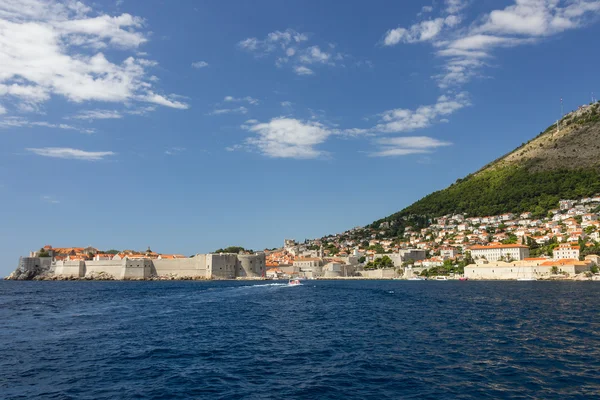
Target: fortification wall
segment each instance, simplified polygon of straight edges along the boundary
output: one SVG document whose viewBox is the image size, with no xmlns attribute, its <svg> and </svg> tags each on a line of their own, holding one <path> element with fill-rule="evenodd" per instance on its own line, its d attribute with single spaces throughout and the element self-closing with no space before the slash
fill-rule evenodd
<svg viewBox="0 0 600 400">
<path fill-rule="evenodd" d="M 211 277 L 225 279 L 236 279 L 236 271 L 238 260 L 238 254 L 222 253 L 217 254 L 206 254 L 206 268 L 207 272 Z"/>
<path fill-rule="evenodd" d="M 146 259 L 127 259 L 124 263 L 121 279 L 143 279 L 151 277 L 152 264 L 152 260 Z"/>
<path fill-rule="evenodd" d="M 59 276 L 68 277 L 74 277 L 76 278 L 85 276 L 85 261 L 60 261 L 56 263 L 55 271 L 55 275 Z"/>
<path fill-rule="evenodd" d="M 266 257 L 264 253 L 259 254 L 251 255 L 238 255 L 237 258 L 238 259 L 236 275 L 237 277 L 250 278 L 255 278 L 264 276 L 266 272 Z"/>
<path fill-rule="evenodd" d="M 192 258 L 178 259 L 160 259 L 152 260 L 153 268 L 151 272 L 152 275 L 161 276 L 196 277 L 207 277 L 206 260 L 205 255 L 198 255 Z"/>
<path fill-rule="evenodd" d="M 395 269 L 378 269 L 376 270 L 368 270 L 360 271 L 359 274 L 364 277 L 366 278 L 373 279 L 389 279 L 393 278 L 397 276 Z"/>
<path fill-rule="evenodd" d="M 11 274 L 10 278 L 26 280 L 38 277 L 50 277 L 55 276 L 81 278 L 86 277 L 94 278 L 101 274 L 107 274 L 116 279 L 145 279 L 155 276 L 170 276 L 182 278 L 202 278 L 233 279 L 237 277 L 258 278 L 264 276 L 266 269 L 266 257 L 263 253 L 252 255 L 222 254 L 198 254 L 193 258 L 170 259 L 133 259 L 86 261 L 59 261 L 52 263 L 50 258 L 29 257 L 21 258 L 18 268 Z"/>
<path fill-rule="evenodd" d="M 116 279 L 122 279 L 123 275 L 124 264 L 124 260 L 101 260 L 99 261 L 85 261 L 85 266 L 83 276 L 89 276 L 95 274 L 104 273 L 112 275 Z"/>
</svg>

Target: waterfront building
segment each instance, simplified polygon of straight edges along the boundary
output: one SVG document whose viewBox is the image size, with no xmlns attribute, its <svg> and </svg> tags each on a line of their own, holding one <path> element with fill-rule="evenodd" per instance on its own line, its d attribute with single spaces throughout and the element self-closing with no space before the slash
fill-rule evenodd
<svg viewBox="0 0 600 400">
<path fill-rule="evenodd" d="M 561 244 L 553 250 L 553 260 L 566 259 L 579 259 L 580 253 L 580 247 L 577 245 L 572 245 L 568 243 L 564 243 L 566 244 Z"/>
<path fill-rule="evenodd" d="M 512 244 L 492 244 L 485 246 L 471 246 L 470 250 L 471 254 L 474 259 L 484 259 L 488 261 L 509 260 L 522 260 L 529 257 L 529 247 L 524 245 Z"/>
</svg>

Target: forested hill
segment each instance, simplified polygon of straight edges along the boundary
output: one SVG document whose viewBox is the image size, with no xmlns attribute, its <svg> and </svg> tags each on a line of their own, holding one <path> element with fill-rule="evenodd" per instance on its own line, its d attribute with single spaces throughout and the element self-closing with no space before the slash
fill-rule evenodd
<svg viewBox="0 0 600 400">
<path fill-rule="evenodd" d="M 409 225 L 417 227 L 423 226 L 429 218 L 458 213 L 465 213 L 469 216 L 479 216 L 494 215 L 510 212 L 517 213 L 531 210 L 536 216 L 545 216 L 550 209 L 557 208 L 559 199 L 576 199 L 600 193 L 600 102 L 586 106 L 565 116 L 558 124 L 553 124 L 537 136 L 508 154 L 494 161 L 478 171 L 458 180 L 448 188 L 432 193 L 399 212 L 375 222 L 370 227 L 379 227 L 382 222 L 390 222 L 390 235 L 396 235 Z"/>
</svg>

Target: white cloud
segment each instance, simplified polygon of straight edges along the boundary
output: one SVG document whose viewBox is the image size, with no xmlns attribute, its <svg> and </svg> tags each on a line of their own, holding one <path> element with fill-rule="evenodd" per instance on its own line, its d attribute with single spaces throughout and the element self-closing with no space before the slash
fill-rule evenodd
<svg viewBox="0 0 600 400">
<path fill-rule="evenodd" d="M 172 156 L 177 155 L 185 151 L 186 149 L 182 147 L 173 147 L 171 148 L 166 150 L 165 153 L 166 155 L 170 155 Z"/>
<path fill-rule="evenodd" d="M 371 156 L 377 156 L 382 157 L 429 153 L 439 147 L 449 146 L 453 143 L 443 141 L 425 136 L 414 136 L 410 137 L 382 138 L 375 141 L 379 148 L 376 152 L 371 153 Z"/>
<path fill-rule="evenodd" d="M 15 117 L 11 116 L 0 119 L 0 129 L 12 128 L 29 127 L 42 127 L 67 130 L 72 130 L 88 134 L 95 133 L 94 129 L 76 127 L 68 124 L 58 124 L 52 123 L 45 121 L 30 121 L 22 117 Z"/>
<path fill-rule="evenodd" d="M 58 204 L 61 202 L 57 200 L 52 196 L 44 195 L 46 196 L 42 196 L 42 200 L 45 202 L 52 204 Z"/>
<path fill-rule="evenodd" d="M 148 91 L 147 94 L 136 97 L 139 100 L 156 104 L 179 109 L 187 109 L 189 108 L 188 104 L 172 99 L 170 99 L 162 95 L 157 94 L 151 91 Z M 176 95 L 172 95 L 169 97 L 173 97 Z"/>
<path fill-rule="evenodd" d="M 92 120 L 99 119 L 119 119 L 123 117 L 121 113 L 117 111 L 113 110 L 86 110 L 79 113 L 70 118 L 75 119 Z"/>
<path fill-rule="evenodd" d="M 333 133 L 330 129 L 318 122 L 304 121 L 296 119 L 280 117 L 272 119 L 270 122 L 265 123 L 253 122 L 247 121 L 243 128 L 256 135 L 255 137 L 248 138 L 245 143 L 249 146 L 256 149 L 264 155 L 274 158 L 283 158 L 310 159 L 324 156 L 328 154 L 314 147 L 326 141 Z"/>
<path fill-rule="evenodd" d="M 96 161 L 103 160 L 105 157 L 117 154 L 111 151 L 97 152 L 90 152 L 78 149 L 68 148 L 47 147 L 45 148 L 27 148 L 26 150 L 40 156 L 67 159 L 73 159 L 91 161 Z"/>
<path fill-rule="evenodd" d="M 406 43 L 413 43 L 426 41 L 430 41 L 438 36 L 444 27 L 452 27 L 458 25 L 460 22 L 460 18 L 456 16 L 452 15 L 445 18 L 437 18 L 432 20 L 428 20 L 415 24 L 408 29 L 402 28 L 393 29 L 388 31 L 384 39 L 384 45 L 389 46 L 395 45 L 401 42 Z"/>
<path fill-rule="evenodd" d="M 262 57 L 270 55 L 275 56 L 275 65 L 278 67 L 289 65 L 296 74 L 303 75 L 311 75 L 315 72 L 306 65 L 326 65 L 331 67 L 341 65 L 341 61 L 349 57 L 348 55 L 338 52 L 332 52 L 336 45 L 329 43 L 322 47 L 328 47 L 330 51 L 323 50 L 319 45 L 307 45 L 308 35 L 296 31 L 288 28 L 286 31 L 276 31 L 268 34 L 265 39 L 261 40 L 254 37 L 243 40 L 238 43 L 238 47 L 254 54 L 258 57 Z"/>
<path fill-rule="evenodd" d="M 446 12 L 450 14 L 455 14 L 463 10 L 468 4 L 468 0 L 445 0 L 446 8 Z"/>
<path fill-rule="evenodd" d="M 424 13 L 429 13 L 433 11 L 433 7 L 431 6 L 423 6 L 421 12 Z"/>
<path fill-rule="evenodd" d="M 210 115 L 214 115 L 233 114 L 245 114 L 249 111 L 248 110 L 245 106 L 239 106 L 241 107 L 230 109 L 217 109 L 208 114 Z"/>
<path fill-rule="evenodd" d="M 377 131 L 390 133 L 407 132 L 428 127 L 437 121 L 442 116 L 446 117 L 459 110 L 470 105 L 467 94 L 463 92 L 451 97 L 444 95 L 440 96 L 435 104 L 429 105 L 421 106 L 414 110 L 408 109 L 397 109 L 389 110 L 381 114 L 381 119 L 378 125 L 374 129 Z"/>
<path fill-rule="evenodd" d="M 291 107 L 292 105 L 293 104 L 289 101 L 283 101 L 280 103 L 282 107 Z"/>
<path fill-rule="evenodd" d="M 207 62 L 203 61 L 197 61 L 199 62 L 194 62 L 190 65 L 194 68 L 199 69 L 204 68 L 209 66 L 209 64 Z"/>
<path fill-rule="evenodd" d="M 147 41 L 147 34 L 142 31 L 145 23 L 143 19 L 125 13 L 113 16 L 94 11 L 80 2 L 51 0 L 1 0 L 0 5 L 0 58 L 2 65 L 0 72 L 0 97 L 8 97 L 22 104 L 22 109 L 34 109 L 54 96 L 61 96 L 72 102 L 97 101 L 124 103 L 134 100 L 152 102 L 170 107 L 187 108 L 183 103 L 171 101 L 164 96 L 154 94 L 146 69 L 157 65 L 154 61 L 127 55 L 121 62 L 109 61 L 104 51 L 115 49 L 134 52 Z"/>
<path fill-rule="evenodd" d="M 327 64 L 331 64 L 332 54 L 323 51 L 317 46 L 311 46 L 303 52 L 299 59 L 301 63 L 309 64 L 318 63 Z"/>
<path fill-rule="evenodd" d="M 567 30 L 583 27 L 590 21 L 592 16 L 600 15 L 600 0 L 514 0 L 514 4 L 495 10 L 475 19 L 468 28 L 457 29 L 462 19 L 457 14 L 468 5 L 469 0 L 445 0 L 446 10 L 450 15 L 418 23 L 407 29 L 399 28 L 388 31 L 384 39 L 384 44 L 389 46 L 401 43 L 411 43 L 431 41 L 435 47 L 437 55 L 446 59 L 443 72 L 434 76 L 440 87 L 444 89 L 465 84 L 480 73 L 481 68 L 488 64 L 482 60 L 492 57 L 494 48 L 509 47 L 535 43 L 541 39 Z"/>
<path fill-rule="evenodd" d="M 248 96 L 242 98 L 238 98 L 231 96 L 225 96 L 224 101 L 227 102 L 246 102 L 251 105 L 257 105 L 261 102 L 259 100 Z"/>
<path fill-rule="evenodd" d="M 589 12 L 600 12 L 600 2 L 593 0 L 572 0 L 564 3 L 559 0 L 516 0 L 516 4 L 501 10 L 494 10 L 487 17 L 484 24 L 478 28 L 478 31 L 497 34 L 510 35 L 541 36 L 551 35 L 581 26 L 586 21 L 582 18 Z M 560 7 L 561 3 L 565 5 Z"/>
<path fill-rule="evenodd" d="M 0 107 L 0 115 L 6 114 L 6 111 L 5 106 L 4 108 L 1 104 Z"/>
<path fill-rule="evenodd" d="M 313 75 L 314 73 L 314 71 L 304 66 L 298 66 L 294 68 L 294 72 L 298 75 L 306 76 L 309 75 Z"/>
<path fill-rule="evenodd" d="M 243 49 L 252 52 L 256 52 L 262 54 L 270 53 L 279 50 L 285 50 L 291 44 L 298 44 L 308 40 L 308 36 L 306 34 L 298 32 L 292 29 L 288 29 L 284 31 L 277 31 L 269 33 L 263 41 L 256 38 L 248 38 L 239 42 L 238 46 Z"/>
</svg>

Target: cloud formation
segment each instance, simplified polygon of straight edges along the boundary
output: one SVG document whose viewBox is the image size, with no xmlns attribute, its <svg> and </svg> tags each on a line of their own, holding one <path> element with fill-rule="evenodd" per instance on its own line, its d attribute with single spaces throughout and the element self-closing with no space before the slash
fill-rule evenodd
<svg viewBox="0 0 600 400">
<path fill-rule="evenodd" d="M 311 121 L 304 121 L 292 118 L 279 117 L 272 119 L 264 124 L 254 120 L 246 121 L 242 128 L 256 135 L 248 138 L 245 142 L 248 147 L 258 150 L 263 155 L 274 158 L 312 159 L 325 156 L 327 153 L 316 148 L 316 146 L 325 142 L 334 132 L 330 129 L 319 122 Z"/>
<path fill-rule="evenodd" d="M 295 74 L 302 76 L 314 75 L 314 69 L 307 67 L 310 65 L 316 66 L 321 65 L 326 65 L 332 67 L 337 65 L 348 56 L 335 50 L 335 45 L 329 44 L 324 49 L 317 45 L 308 46 L 306 42 L 310 39 L 307 34 L 298 32 L 292 29 L 288 29 L 284 31 L 277 31 L 269 33 L 266 38 L 261 40 L 254 37 L 245 39 L 238 43 L 238 47 L 243 50 L 251 53 L 258 57 L 275 56 L 275 66 L 282 67 L 289 64 Z"/>
<path fill-rule="evenodd" d="M 82 128 L 67 124 L 59 123 L 61 124 L 52 123 L 45 121 L 30 121 L 23 117 L 8 116 L 0 119 L 0 129 L 13 128 L 30 127 L 43 127 L 50 128 L 76 131 L 87 134 L 91 134 L 95 132 L 95 129 L 86 128 Z"/>
<path fill-rule="evenodd" d="M 511 47 L 535 43 L 542 39 L 568 30 L 580 28 L 586 25 L 591 18 L 600 14 L 600 0 L 515 0 L 513 4 L 501 9 L 493 10 L 477 19 L 467 27 L 458 28 L 463 18 L 455 15 L 469 4 L 465 0 L 445 0 L 446 12 L 452 15 L 418 23 L 407 29 L 397 28 L 387 32 L 384 41 L 385 45 L 391 46 L 401 43 L 413 43 L 430 41 L 436 50 L 436 54 L 444 59 L 443 72 L 434 77 L 442 89 L 463 85 L 479 74 L 482 67 L 486 66 L 495 49 L 502 47 Z M 448 18 L 457 17 L 448 23 Z"/>
<path fill-rule="evenodd" d="M 397 133 L 413 131 L 431 126 L 434 122 L 440 122 L 441 117 L 446 117 L 461 109 L 470 105 L 467 93 L 462 92 L 454 96 L 444 95 L 440 96 L 435 104 L 420 106 L 414 110 L 398 108 L 386 111 L 380 115 L 381 119 L 374 129 L 376 131 L 388 133 Z"/>
<path fill-rule="evenodd" d="M 76 119 L 86 120 L 107 119 L 119 119 L 124 116 L 119 112 L 114 110 L 84 110 L 77 114 L 69 118 Z"/>
<path fill-rule="evenodd" d="M 70 148 L 44 147 L 46 148 L 27 148 L 26 150 L 40 156 L 65 159 L 72 159 L 90 161 L 96 161 L 103 160 L 105 157 L 117 154 L 111 151 L 93 152 Z"/>
<path fill-rule="evenodd" d="M 209 115 L 213 115 L 234 114 L 246 114 L 248 111 L 247 107 L 241 106 L 236 108 L 230 109 L 216 109 L 212 111 Z"/>
<path fill-rule="evenodd" d="M 203 61 L 197 61 L 199 62 L 194 62 L 190 65 L 194 68 L 199 69 L 208 67 L 209 65 L 207 62 Z"/>
<path fill-rule="evenodd" d="M 257 105 L 261 102 L 257 99 L 250 97 L 252 96 L 241 97 L 243 98 L 238 98 L 231 96 L 225 96 L 224 101 L 225 102 L 246 102 L 251 105 Z"/>
<path fill-rule="evenodd" d="M 443 18 L 435 18 L 437 19 L 423 21 L 414 25 L 407 29 L 399 27 L 395 29 L 389 30 L 386 34 L 383 42 L 385 46 L 392 46 L 401 42 L 406 43 L 412 43 L 428 41 L 432 40 L 438 36 L 445 27 L 454 27 L 460 23 L 460 18 L 454 15 Z"/>
<path fill-rule="evenodd" d="M 371 156 L 383 157 L 400 156 L 415 154 L 431 153 L 436 148 L 453 145 L 452 143 L 425 136 L 413 136 L 409 137 L 380 138 L 376 140 L 376 145 L 380 148 L 375 152 L 371 153 Z"/>
<path fill-rule="evenodd" d="M 59 96 L 76 103 L 95 101 L 121 103 L 141 101 L 175 108 L 186 109 L 188 105 L 173 98 L 156 92 L 146 70 L 157 65 L 155 61 L 129 55 L 119 62 L 110 61 L 103 51 L 113 49 L 132 52 L 148 41 L 147 34 L 142 31 L 145 23 L 143 19 L 126 13 L 114 16 L 96 12 L 79 1 L 35 0 L 0 0 L 0 58 L 3 62 L 0 71 L 0 97 L 8 100 L 21 110 L 29 111 L 36 110 L 53 96 Z"/>
</svg>

